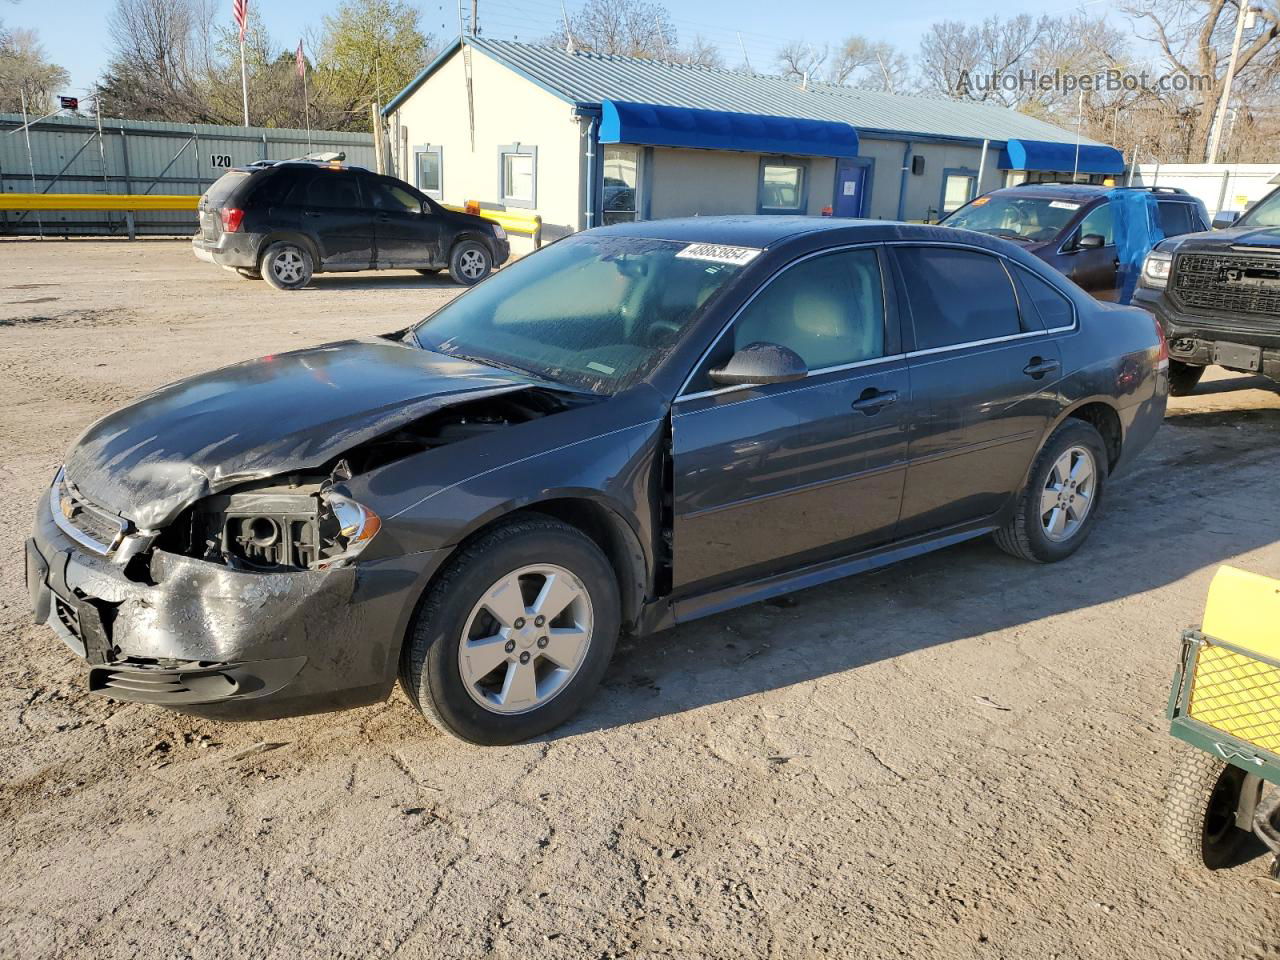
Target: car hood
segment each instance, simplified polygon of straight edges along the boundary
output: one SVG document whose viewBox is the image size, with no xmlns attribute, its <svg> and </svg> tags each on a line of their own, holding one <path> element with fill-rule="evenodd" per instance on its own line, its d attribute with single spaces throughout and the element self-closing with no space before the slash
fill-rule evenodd
<svg viewBox="0 0 1280 960">
<path fill-rule="evenodd" d="M 1178 237 L 1178 252 L 1221 251 L 1239 248 L 1264 249 L 1280 252 L 1280 227 L 1243 226 Z"/>
<path fill-rule="evenodd" d="M 526 389 L 539 381 L 383 339 L 364 339 L 331 344 L 240 363 L 168 385 L 94 423 L 73 446 L 65 462 L 66 477 L 85 498 L 134 522 L 141 529 L 161 529 L 197 500 L 244 482 L 322 466 L 354 446 L 442 408 L 481 397 Z"/>
</svg>

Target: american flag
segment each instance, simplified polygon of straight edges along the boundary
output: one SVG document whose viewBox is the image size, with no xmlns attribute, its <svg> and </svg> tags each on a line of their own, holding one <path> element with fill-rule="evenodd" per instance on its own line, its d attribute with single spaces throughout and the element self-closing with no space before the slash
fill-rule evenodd
<svg viewBox="0 0 1280 960">
<path fill-rule="evenodd" d="M 306 65 L 303 48 L 303 41 L 300 39 L 296 52 L 296 72 L 301 77 L 305 77 Z"/>
<path fill-rule="evenodd" d="M 245 35 L 247 25 L 248 5 L 248 0 L 233 0 L 233 16 L 239 28 L 239 38 L 242 43 Z"/>
</svg>

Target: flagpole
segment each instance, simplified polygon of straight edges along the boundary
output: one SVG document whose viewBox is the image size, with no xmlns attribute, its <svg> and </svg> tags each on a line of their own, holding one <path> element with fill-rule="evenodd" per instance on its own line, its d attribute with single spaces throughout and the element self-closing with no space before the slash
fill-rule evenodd
<svg viewBox="0 0 1280 960">
<path fill-rule="evenodd" d="M 312 153 L 312 139 L 311 126 L 309 114 L 309 99 L 307 81 L 305 59 L 302 66 L 302 74 L 304 93 L 304 114 L 306 123 L 308 143 L 308 152 Z"/>
<path fill-rule="evenodd" d="M 244 38 L 244 32 L 242 28 L 240 36 L 240 48 L 241 70 L 244 126 L 248 127 L 250 124 L 247 85 L 247 73 Z"/>
</svg>

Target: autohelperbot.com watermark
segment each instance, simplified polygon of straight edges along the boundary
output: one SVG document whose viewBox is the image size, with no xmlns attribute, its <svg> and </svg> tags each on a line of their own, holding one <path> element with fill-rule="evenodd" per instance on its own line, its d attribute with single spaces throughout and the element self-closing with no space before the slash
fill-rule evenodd
<svg viewBox="0 0 1280 960">
<path fill-rule="evenodd" d="M 1080 74 L 1057 69 L 1046 71 L 1027 68 L 1014 71 L 983 73 L 961 70 L 956 85 L 956 92 L 961 95 L 992 92 L 1019 93 L 1049 93 L 1145 91 L 1160 93 L 1183 92 L 1202 92 L 1211 88 L 1211 76 L 1181 73 L 1155 75 L 1144 72 L 1135 73 L 1114 69 L 1093 73 Z"/>
</svg>

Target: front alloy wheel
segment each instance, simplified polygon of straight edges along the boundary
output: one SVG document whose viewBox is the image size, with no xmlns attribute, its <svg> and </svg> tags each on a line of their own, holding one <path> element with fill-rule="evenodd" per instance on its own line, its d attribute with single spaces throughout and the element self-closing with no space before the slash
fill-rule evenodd
<svg viewBox="0 0 1280 960">
<path fill-rule="evenodd" d="M 531 513 L 518 515 L 478 535 L 461 546 L 427 590 L 410 625 L 401 657 L 400 682 L 413 703 L 444 732 L 481 745 L 509 744 L 533 737 L 562 723 L 581 707 L 600 681 L 612 655 L 621 623 L 618 578 L 600 547 L 580 530 L 549 517 Z"/>
<path fill-rule="evenodd" d="M 585 587 L 572 572 L 553 564 L 525 566 L 499 579 L 474 606 L 462 633 L 458 655 L 461 674 L 468 693 L 483 708 L 499 714 L 522 714 L 544 705 L 565 689 L 583 663 L 591 637 L 593 622 L 591 599 Z"/>
<path fill-rule="evenodd" d="M 493 264 L 492 257 L 488 249 L 478 241 L 465 241 L 456 245 L 450 254 L 449 273 L 456 282 L 469 286 L 479 282 L 490 274 Z"/>
</svg>

